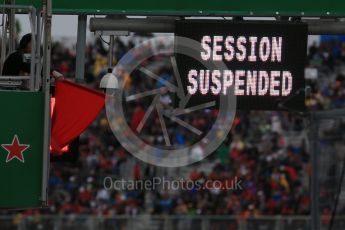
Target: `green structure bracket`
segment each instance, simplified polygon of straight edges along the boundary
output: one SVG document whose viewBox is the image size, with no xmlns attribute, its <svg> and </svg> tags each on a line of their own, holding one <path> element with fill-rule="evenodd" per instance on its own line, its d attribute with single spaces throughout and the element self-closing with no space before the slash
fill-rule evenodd
<svg viewBox="0 0 345 230">
<path fill-rule="evenodd" d="M 138 0 L 126 1 L 104 0 L 93 1 L 93 0 L 76 1 L 64 0 L 55 0 L 53 3 L 53 13 L 56 14 L 115 14 L 138 15 L 161 15 L 204 16 L 277 16 L 307 16 L 330 17 L 340 17 L 345 16 L 345 0 L 282 0 L 192 0 L 187 1 L 183 0 L 163 0 L 165 1 L 150 0 L 142 1 Z M 27 5 L 33 5 L 40 9 L 41 0 L 16 0 L 16 4 Z"/>
</svg>

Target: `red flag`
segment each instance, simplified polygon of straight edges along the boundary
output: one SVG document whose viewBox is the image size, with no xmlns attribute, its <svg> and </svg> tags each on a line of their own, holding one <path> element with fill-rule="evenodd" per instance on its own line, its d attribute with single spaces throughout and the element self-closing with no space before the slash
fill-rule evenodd
<svg viewBox="0 0 345 230">
<path fill-rule="evenodd" d="M 51 117 L 52 119 L 55 107 L 55 97 L 51 97 Z M 69 151 L 69 145 L 66 145 L 66 147 L 65 145 L 61 151 L 62 152 L 64 153 Z M 52 148 L 50 144 L 50 151 L 52 151 Z"/>
<path fill-rule="evenodd" d="M 64 80 L 60 81 L 57 81 L 55 89 L 55 106 L 52 119 L 51 142 L 52 153 L 61 153 L 63 147 L 67 145 L 83 132 L 94 120 L 105 104 L 105 95 L 95 90 Z"/>
</svg>

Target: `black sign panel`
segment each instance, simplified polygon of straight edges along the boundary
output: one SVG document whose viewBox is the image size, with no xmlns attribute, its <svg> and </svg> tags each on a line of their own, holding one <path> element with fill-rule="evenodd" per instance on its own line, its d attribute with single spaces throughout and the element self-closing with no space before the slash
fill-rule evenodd
<svg viewBox="0 0 345 230">
<path fill-rule="evenodd" d="M 180 21 L 176 23 L 175 40 L 177 65 L 185 94 L 191 95 L 188 105 L 192 106 L 218 99 L 220 95 L 227 95 L 228 88 L 232 87 L 237 100 L 237 109 L 244 110 L 296 110 L 300 111 L 305 109 L 305 89 L 304 70 L 306 62 L 307 38 L 307 25 L 302 23 L 250 21 L 237 22 L 212 20 L 199 21 Z M 183 47 L 184 38 L 194 39 L 198 45 L 192 48 L 194 55 L 189 55 L 182 51 L 189 48 Z"/>
</svg>

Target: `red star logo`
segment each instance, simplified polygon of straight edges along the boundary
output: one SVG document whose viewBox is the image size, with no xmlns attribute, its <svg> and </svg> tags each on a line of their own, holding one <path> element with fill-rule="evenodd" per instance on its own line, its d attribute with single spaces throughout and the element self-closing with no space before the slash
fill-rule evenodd
<svg viewBox="0 0 345 230">
<path fill-rule="evenodd" d="M 30 145 L 22 144 L 20 144 L 19 140 L 17 135 L 14 135 L 13 139 L 11 144 L 3 144 L 1 145 L 8 153 L 6 160 L 6 163 L 10 161 L 15 158 L 24 163 L 24 161 L 23 152 L 30 147 Z"/>
</svg>

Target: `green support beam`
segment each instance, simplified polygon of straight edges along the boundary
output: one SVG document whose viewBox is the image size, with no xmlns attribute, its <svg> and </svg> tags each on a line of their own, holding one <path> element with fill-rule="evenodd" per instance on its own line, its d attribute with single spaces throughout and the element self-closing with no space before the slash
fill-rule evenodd
<svg viewBox="0 0 345 230">
<path fill-rule="evenodd" d="M 140 0 L 117 1 L 113 0 L 86 0 L 82 1 L 60 0 L 53 1 L 53 10 L 54 14 L 114 14 L 141 15 L 181 15 L 190 16 L 194 15 L 211 16 L 230 16 L 234 15 L 245 16 L 275 16 L 279 15 L 286 16 L 309 16 L 332 17 L 341 17 L 345 16 L 345 0 L 187 0 L 148 0 L 144 1 Z M 16 4 L 27 5 L 33 5 L 40 9 L 41 0 L 16 0 Z"/>
</svg>

